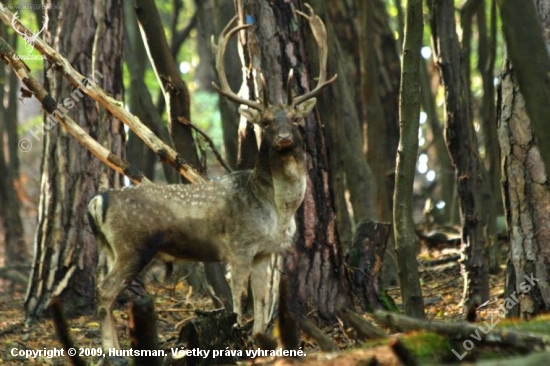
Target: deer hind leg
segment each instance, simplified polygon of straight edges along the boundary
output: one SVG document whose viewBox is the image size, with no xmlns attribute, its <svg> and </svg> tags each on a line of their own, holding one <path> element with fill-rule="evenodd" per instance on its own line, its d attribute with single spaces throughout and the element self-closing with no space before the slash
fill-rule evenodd
<svg viewBox="0 0 550 366">
<path fill-rule="evenodd" d="M 274 299 L 270 295 L 270 289 L 278 289 L 278 274 L 271 276 L 271 261 L 273 256 L 263 256 L 256 259 L 253 263 L 251 274 L 251 285 L 253 294 L 254 312 L 253 334 L 265 332 L 270 316 L 270 306 Z"/>
<path fill-rule="evenodd" d="M 98 312 L 102 335 L 102 345 L 105 351 L 111 348 L 121 349 L 120 348 L 116 332 L 116 326 L 112 312 L 115 301 L 120 292 L 130 284 L 133 279 L 137 277 L 144 265 L 140 263 L 137 254 L 135 259 L 124 257 L 124 263 L 118 259 L 114 262 L 108 273 L 98 286 L 96 295 L 98 306 Z"/>
</svg>

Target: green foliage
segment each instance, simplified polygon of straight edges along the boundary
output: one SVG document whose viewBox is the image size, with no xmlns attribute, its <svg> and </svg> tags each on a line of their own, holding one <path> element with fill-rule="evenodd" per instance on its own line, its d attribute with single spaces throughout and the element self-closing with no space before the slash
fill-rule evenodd
<svg viewBox="0 0 550 366">
<path fill-rule="evenodd" d="M 42 114 L 38 114 L 25 121 L 26 122 L 22 124 L 18 124 L 18 134 L 21 136 L 25 134 L 31 130 L 31 129 L 34 130 L 34 127 L 42 124 Z M 49 123 L 51 122 L 46 122 Z"/>
<path fill-rule="evenodd" d="M 209 136 L 218 150 L 221 151 L 223 144 L 223 131 L 221 123 L 221 116 L 218 107 L 218 102 L 219 98 L 217 94 L 203 91 L 195 91 L 191 97 L 191 114 L 192 122 Z M 205 146 L 207 153 L 208 160 L 208 165 L 215 164 L 215 158 L 210 152 L 209 148 Z M 200 136 L 199 139 L 203 139 Z"/>
</svg>

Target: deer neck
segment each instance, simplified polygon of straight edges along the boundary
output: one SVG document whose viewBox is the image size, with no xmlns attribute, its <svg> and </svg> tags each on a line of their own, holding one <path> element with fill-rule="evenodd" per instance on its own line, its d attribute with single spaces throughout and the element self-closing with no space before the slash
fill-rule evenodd
<svg viewBox="0 0 550 366">
<path fill-rule="evenodd" d="M 258 198 L 265 202 L 266 201 L 270 202 L 276 208 L 280 224 L 286 227 L 290 222 L 294 214 L 302 202 L 305 194 L 306 182 L 306 173 L 304 153 L 300 143 L 296 148 L 283 151 L 277 151 L 271 148 L 267 142 L 262 141 L 255 168 L 251 179 L 252 189 Z"/>
</svg>

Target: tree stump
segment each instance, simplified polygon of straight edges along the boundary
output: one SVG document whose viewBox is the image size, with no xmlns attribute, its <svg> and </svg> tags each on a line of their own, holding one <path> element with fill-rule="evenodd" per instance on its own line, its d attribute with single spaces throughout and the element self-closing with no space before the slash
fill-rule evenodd
<svg viewBox="0 0 550 366">
<path fill-rule="evenodd" d="M 387 223 L 380 223 L 368 221 L 361 221 L 358 225 L 351 243 L 346 253 L 345 261 L 355 303 L 359 305 L 365 311 L 372 311 L 376 309 L 385 309 L 390 310 L 396 308 L 391 298 L 383 292 L 380 276 L 385 251 L 388 239 L 391 232 L 391 224 Z"/>
<path fill-rule="evenodd" d="M 188 356 L 169 364 L 174 365 L 191 365 L 195 366 L 206 365 L 221 365 L 234 364 L 238 361 L 244 359 L 245 349 L 247 349 L 247 334 L 246 330 L 235 326 L 237 322 L 237 317 L 235 313 L 230 313 L 224 310 L 215 310 L 213 311 L 196 311 L 197 318 L 187 323 L 181 330 L 179 336 L 178 343 L 182 348 L 181 349 L 189 351 L 195 349 L 206 350 L 210 351 L 207 358 L 196 356 Z M 221 355 L 213 357 L 214 351 L 223 351 Z"/>
</svg>

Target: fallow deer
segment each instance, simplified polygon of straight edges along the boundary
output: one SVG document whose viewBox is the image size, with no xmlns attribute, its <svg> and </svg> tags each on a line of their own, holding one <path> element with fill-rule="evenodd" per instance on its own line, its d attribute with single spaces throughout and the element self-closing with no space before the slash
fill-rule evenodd
<svg viewBox="0 0 550 366">
<path fill-rule="evenodd" d="M 290 247 L 296 230 L 294 215 L 303 200 L 306 188 L 306 169 L 302 138 L 297 123 L 310 113 L 316 102 L 315 95 L 337 78 L 326 79 L 327 42 L 325 28 L 320 18 L 309 7 L 310 15 L 298 12 L 307 19 L 319 46 L 320 72 L 317 87 L 302 96 L 292 96 L 292 70 L 288 78 L 286 103 L 271 105 L 268 100 L 265 82 L 260 73 L 263 97 L 255 101 L 244 99 L 230 90 L 225 73 L 223 60 L 227 44 L 232 36 L 250 25 L 243 25 L 230 29 L 236 17 L 229 23 L 219 37 L 218 45 L 213 44 L 216 55 L 216 64 L 221 86 L 214 85 L 218 92 L 230 100 L 248 107 L 239 110 L 242 115 L 263 129 L 258 158 L 254 170 L 234 172 L 218 179 L 195 185 L 143 185 L 105 191 L 94 196 L 88 204 L 88 214 L 100 249 L 106 251 L 109 271 L 97 289 L 98 310 L 102 333 L 102 345 L 106 349 L 119 347 L 112 310 L 116 297 L 146 266 L 154 257 L 163 260 L 227 261 L 231 276 L 230 285 L 232 290 L 234 310 L 241 325 L 249 277 L 254 297 L 254 333 L 264 331 L 266 326 L 267 272 L 271 254 L 283 252 Z"/>
</svg>

